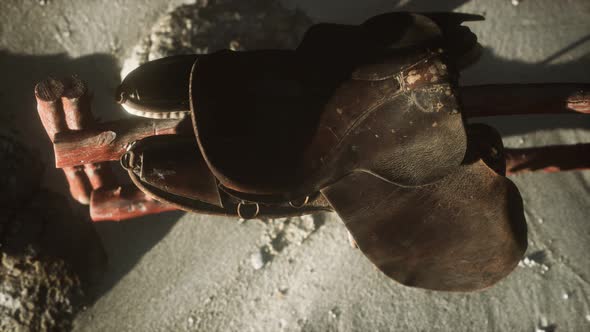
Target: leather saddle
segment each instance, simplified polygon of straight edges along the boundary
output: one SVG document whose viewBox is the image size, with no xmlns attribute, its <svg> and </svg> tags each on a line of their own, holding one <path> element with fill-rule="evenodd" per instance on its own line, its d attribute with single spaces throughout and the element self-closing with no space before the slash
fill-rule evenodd
<svg viewBox="0 0 590 332">
<path fill-rule="evenodd" d="M 486 288 L 508 274 L 517 264 L 526 249 L 526 228 L 521 197 L 515 185 L 504 176 L 503 146 L 499 135 L 493 128 L 482 125 L 466 125 L 461 113 L 461 101 L 457 89 L 458 72 L 470 59 L 478 45 L 475 36 L 460 23 L 480 17 L 461 14 L 429 14 L 391 13 L 375 17 L 358 26 L 320 24 L 310 28 L 297 50 L 223 51 L 210 54 L 169 57 L 144 64 L 127 76 L 118 90 L 120 101 L 129 113 L 155 118 L 183 117 L 194 133 L 184 135 L 153 136 L 136 142 L 121 161 L 135 184 L 149 195 L 187 211 L 247 218 L 291 216 L 333 210 L 339 215 L 363 253 L 385 274 L 405 285 L 437 290 L 465 291 Z"/>
</svg>

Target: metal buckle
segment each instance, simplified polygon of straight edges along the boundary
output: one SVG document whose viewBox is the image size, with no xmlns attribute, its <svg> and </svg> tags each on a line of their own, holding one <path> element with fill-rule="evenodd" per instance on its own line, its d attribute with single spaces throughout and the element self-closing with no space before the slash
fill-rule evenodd
<svg viewBox="0 0 590 332">
<path fill-rule="evenodd" d="M 133 141 L 128 145 L 126 149 L 126 153 L 121 156 L 120 161 L 121 166 L 127 171 L 134 170 L 134 168 L 138 166 L 139 165 L 135 165 L 135 155 L 132 150 L 132 148 L 136 145 L 137 141 Z"/>
<path fill-rule="evenodd" d="M 248 203 L 244 201 L 242 201 L 238 204 L 237 209 L 237 213 L 240 218 L 245 219 L 252 219 L 257 217 L 260 211 L 260 208 L 258 203 Z M 241 211 L 242 206 L 246 206 L 244 205 L 254 205 L 256 206 L 256 210 L 254 214 L 251 216 L 244 216 Z"/>
<path fill-rule="evenodd" d="M 132 170 L 131 162 L 134 157 L 134 153 L 129 151 L 127 152 L 121 156 L 120 161 L 121 166 L 127 171 Z"/>
<path fill-rule="evenodd" d="M 294 204 L 293 201 L 290 201 L 288 202 L 291 207 L 296 208 L 300 208 L 307 204 L 309 201 L 309 196 L 305 196 L 305 198 L 303 202 L 299 205 Z"/>
</svg>

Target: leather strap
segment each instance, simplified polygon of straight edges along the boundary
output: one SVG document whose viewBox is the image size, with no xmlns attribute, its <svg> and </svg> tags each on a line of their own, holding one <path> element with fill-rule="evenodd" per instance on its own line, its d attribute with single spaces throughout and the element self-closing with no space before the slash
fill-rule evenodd
<svg viewBox="0 0 590 332">
<path fill-rule="evenodd" d="M 172 205 L 182 210 L 198 213 L 246 218 L 270 218 L 295 216 L 333 210 L 322 195 L 318 193 L 301 201 L 287 201 L 269 197 L 260 200 L 252 198 L 232 196 L 219 188 L 216 180 L 206 166 L 195 147 L 194 138 L 174 135 L 152 136 L 136 142 L 122 158 L 124 167 L 128 172 L 130 178 L 137 187 L 156 200 Z"/>
</svg>

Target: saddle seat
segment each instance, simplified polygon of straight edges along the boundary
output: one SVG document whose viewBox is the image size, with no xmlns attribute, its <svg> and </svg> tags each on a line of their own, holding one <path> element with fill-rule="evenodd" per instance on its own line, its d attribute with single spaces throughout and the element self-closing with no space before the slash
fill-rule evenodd
<svg viewBox="0 0 590 332">
<path fill-rule="evenodd" d="M 338 64 L 339 75 L 327 75 L 336 72 L 334 66 L 315 63 L 293 51 L 220 52 L 199 57 L 192 68 L 190 89 L 193 125 L 201 152 L 215 177 L 230 191 L 253 195 L 282 196 L 287 200 L 316 192 L 351 172 L 362 171 L 373 173 L 393 183 L 404 185 L 423 185 L 440 179 L 462 162 L 467 142 L 455 90 L 455 80 L 441 52 L 425 49 L 410 49 L 396 53 L 396 58 L 381 53 L 378 57 L 361 59 L 368 64 Z"/>
<path fill-rule="evenodd" d="M 193 123 L 201 151 L 212 171 L 222 184 L 230 189 L 257 194 L 278 194 L 288 191 L 304 181 L 306 175 L 302 171 L 303 154 L 310 146 L 326 101 L 329 97 L 329 89 L 319 89 L 306 75 L 307 68 L 293 51 L 257 51 L 240 53 L 224 51 L 200 57 L 195 63 L 191 75 L 191 99 Z"/>
</svg>

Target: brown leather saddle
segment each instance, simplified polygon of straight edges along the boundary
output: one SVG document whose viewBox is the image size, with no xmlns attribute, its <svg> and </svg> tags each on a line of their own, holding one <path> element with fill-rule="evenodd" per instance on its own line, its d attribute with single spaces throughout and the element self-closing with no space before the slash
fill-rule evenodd
<svg viewBox="0 0 590 332">
<path fill-rule="evenodd" d="M 461 100 L 456 88 L 459 70 L 478 46 L 474 35 L 460 23 L 477 17 L 459 14 L 432 14 L 390 13 L 373 18 L 358 26 L 319 24 L 310 29 L 298 49 L 240 52 L 222 51 L 212 54 L 171 57 L 147 63 L 128 75 L 119 89 L 120 102 L 132 114 L 157 118 L 186 117 L 195 134 L 148 137 L 135 143 L 121 161 L 135 184 L 149 195 L 188 211 L 248 218 L 290 216 L 333 210 L 339 215 L 364 254 L 387 275 L 405 285 L 438 290 L 466 291 L 488 287 L 509 273 L 517 264 L 526 249 L 526 227 L 520 195 L 515 185 L 505 177 L 501 138 L 494 129 L 481 125 L 466 125 L 461 115 Z"/>
</svg>

